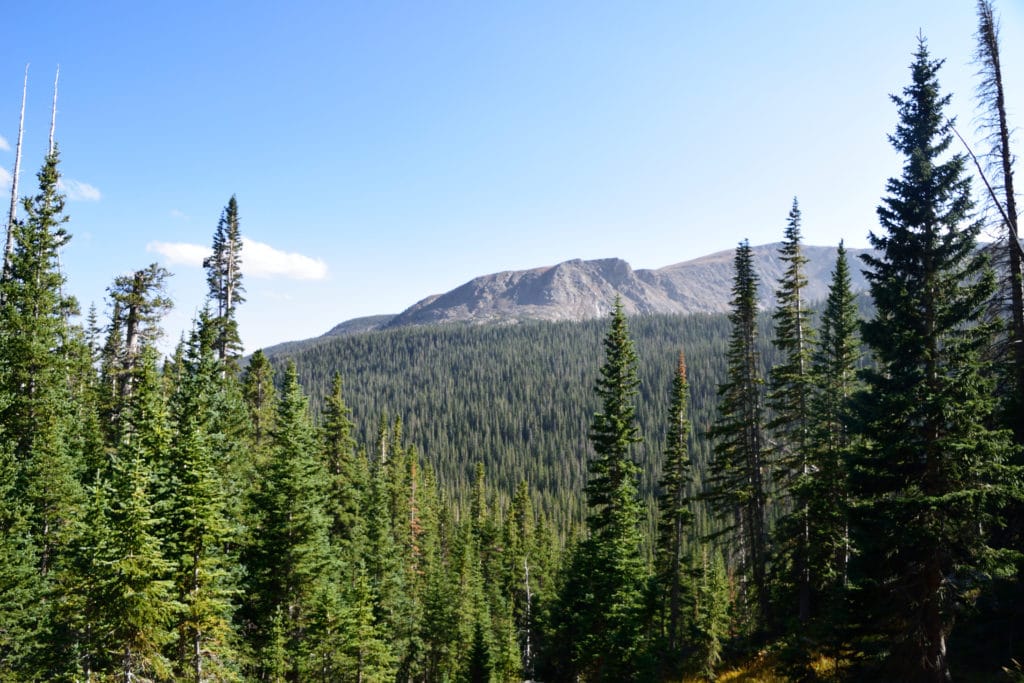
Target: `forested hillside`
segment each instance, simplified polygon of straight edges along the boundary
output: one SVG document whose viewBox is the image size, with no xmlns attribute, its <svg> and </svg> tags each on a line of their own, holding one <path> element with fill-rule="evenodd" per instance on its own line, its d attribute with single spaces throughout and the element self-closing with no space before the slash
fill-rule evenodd
<svg viewBox="0 0 1024 683">
<path fill-rule="evenodd" d="M 508 498 L 520 480 L 525 480 L 542 509 L 556 519 L 560 529 L 582 522 L 585 509 L 581 493 L 587 478 L 587 460 L 592 452 L 586 434 L 597 403 L 593 393 L 604 320 L 578 322 L 528 322 L 510 326 L 453 325 L 399 329 L 324 339 L 294 354 L 284 351 L 267 356 L 282 373 L 287 361 L 295 361 L 301 382 L 318 408 L 330 391 L 330 377 L 340 372 L 361 443 L 373 444 L 379 420 L 401 419 L 406 437 L 435 468 L 442 486 L 454 497 L 466 495 L 477 462 L 484 464 L 490 482 Z M 716 387 L 724 376 L 728 323 L 726 315 L 646 315 L 629 320 L 638 354 L 639 389 L 637 418 L 644 441 L 637 455 L 643 474 L 642 491 L 650 504 L 654 483 L 660 475 L 672 374 L 679 352 L 685 348 L 691 392 L 690 414 L 695 427 L 689 438 L 696 473 L 704 474 L 711 454 L 706 432 L 714 417 Z M 768 327 L 769 315 L 762 316 L 762 350 L 769 364 L 772 358 Z"/>
<path fill-rule="evenodd" d="M 812 300 L 799 200 L 779 215 L 778 275 L 764 282 L 747 239 L 731 255 L 728 314 L 627 316 L 623 297 L 614 295 L 602 320 L 365 331 L 243 356 L 237 312 L 247 299 L 240 203 L 232 195 L 217 220 L 203 265 L 208 297 L 190 332 L 165 359 L 157 351 L 170 274 L 157 263 L 111 278 L 106 321 L 68 296 L 59 253 L 70 239 L 58 147 L 51 143 L 31 192 L 11 214 L 0 284 L 0 681 L 344 681 L 369 682 L 666 681 L 714 680 L 725 668 L 754 662 L 769 680 L 897 681 L 1022 680 L 1024 650 L 1024 300 L 1007 136 L 994 137 L 1003 175 L 986 185 L 1006 236 L 996 266 L 978 246 L 981 220 L 938 76 L 941 66 L 920 37 L 890 140 L 905 162 L 881 199 L 871 251 L 856 262 L 839 243 L 823 301 Z M 992 6 L 980 0 L 978 38 L 989 113 L 1005 133 Z M 853 272 L 863 267 L 870 299 L 858 299 Z"/>
</svg>

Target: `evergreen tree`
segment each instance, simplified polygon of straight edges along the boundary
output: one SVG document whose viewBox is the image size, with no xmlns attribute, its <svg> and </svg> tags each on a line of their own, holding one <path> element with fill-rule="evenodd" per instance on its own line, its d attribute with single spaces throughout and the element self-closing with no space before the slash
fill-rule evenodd
<svg viewBox="0 0 1024 683">
<path fill-rule="evenodd" d="M 353 528 L 358 522 L 361 505 L 361 494 L 366 484 L 365 477 L 367 473 L 358 457 L 355 440 L 353 436 L 354 426 L 351 420 L 351 411 L 344 401 L 341 376 L 337 372 L 332 379 L 332 389 L 325 402 L 321 435 L 324 446 L 325 463 L 330 481 L 328 497 L 328 506 L 331 523 L 332 542 L 337 545 L 352 538 Z"/>
<path fill-rule="evenodd" d="M 242 392 L 249 414 L 251 424 L 250 432 L 254 447 L 258 453 L 262 451 L 273 429 L 274 418 L 277 410 L 273 368 L 261 349 L 253 353 L 243 374 L 243 385 Z"/>
<path fill-rule="evenodd" d="M 0 295 L 0 358 L 4 361 L 0 379 L 8 399 L 0 418 L 12 442 L 13 456 L 19 467 L 17 488 L 28 505 L 38 546 L 39 570 L 45 575 L 54 565 L 58 551 L 69 541 L 70 524 L 83 500 L 78 464 L 69 447 L 71 405 L 69 391 L 66 346 L 69 331 L 65 318 L 78 307 L 75 300 L 63 295 L 65 279 L 59 268 L 59 251 L 71 239 L 65 228 L 64 197 L 59 191 L 59 155 L 55 149 L 47 158 L 38 174 L 39 194 L 22 200 L 26 218 L 13 226 L 15 244 Z"/>
<path fill-rule="evenodd" d="M 976 590 L 994 558 L 983 531 L 993 523 L 988 505 L 1021 473 L 1004 465 L 1011 451 L 1008 434 L 987 428 L 994 409 L 989 367 L 981 358 L 994 329 L 982 321 L 983 309 L 994 289 L 994 277 L 975 247 L 980 224 L 971 220 L 970 184 L 961 154 L 948 157 L 951 124 L 942 113 L 951 98 L 940 94 L 937 73 L 942 62 L 931 60 L 922 38 L 911 67 L 912 83 L 893 98 L 901 116 L 891 143 L 905 158 L 902 177 L 890 179 L 878 216 L 885 234 L 869 236 L 881 256 L 864 256 L 876 315 L 863 326 L 863 337 L 874 353 L 877 368 L 865 373 L 867 392 L 858 400 L 858 414 L 865 443 L 859 454 L 854 484 L 858 499 L 853 520 L 857 541 L 863 627 L 878 635 L 886 657 L 887 675 L 901 680 L 944 681 L 950 678 L 947 643 L 958 607 Z"/>
<path fill-rule="evenodd" d="M 814 582 L 813 587 L 820 597 L 821 610 L 826 618 L 839 619 L 834 612 L 847 582 L 849 560 L 851 552 L 848 517 L 850 504 L 848 479 L 851 441 L 848 427 L 850 420 L 848 402 L 859 386 L 856 374 L 861 355 L 859 332 L 860 321 L 855 296 L 852 290 L 846 252 L 842 241 L 838 248 L 828 296 L 819 329 L 819 337 L 812 359 L 812 374 L 815 384 L 812 396 L 812 447 L 810 451 L 810 464 L 813 472 L 808 493 L 808 517 L 812 522 L 810 544 L 810 565 Z"/>
<path fill-rule="evenodd" d="M 241 266 L 241 252 L 243 245 L 240 233 L 237 199 L 232 195 L 221 216 L 214 234 L 211 255 L 204 260 L 203 264 L 206 269 L 209 291 L 208 298 L 214 305 L 213 316 L 209 322 L 213 329 L 213 344 L 219 360 L 227 363 L 237 371 L 237 358 L 241 355 L 242 348 L 236 316 L 236 307 L 244 302 Z"/>
<path fill-rule="evenodd" d="M 158 340 L 162 333 L 159 323 L 161 318 L 174 305 L 166 293 L 166 280 L 171 273 L 155 263 L 130 275 L 116 277 L 108 292 L 113 308 L 107 347 L 112 350 L 112 356 L 104 366 L 105 373 L 109 373 L 108 381 L 114 392 L 113 401 L 121 400 L 131 394 L 134 373 L 140 364 L 143 349 Z"/>
<path fill-rule="evenodd" d="M 232 520 L 229 508 L 228 472 L 218 444 L 218 371 L 211 349 L 203 344 L 200 333 L 194 330 L 180 355 L 177 379 L 170 402 L 170 417 L 173 427 L 173 441 L 167 448 L 169 455 L 164 466 L 168 481 L 167 501 L 169 520 L 167 533 L 177 599 L 182 606 L 175 623 L 178 635 L 173 659 L 178 678 L 193 681 L 231 680 L 237 676 L 238 658 L 236 639 L 231 625 L 237 588 L 231 567 L 238 560 L 228 550 L 238 539 L 238 530 Z"/>
<path fill-rule="evenodd" d="M 693 565 L 691 570 L 694 577 L 694 593 L 691 642 L 693 668 L 708 680 L 715 680 L 715 669 L 722 659 L 722 651 L 729 634 L 729 607 L 730 603 L 728 578 L 724 561 L 720 552 L 703 547 L 692 556 Z"/>
<path fill-rule="evenodd" d="M 693 515 L 690 509 L 690 488 L 693 482 L 689 450 L 690 423 L 688 415 L 689 393 L 684 355 L 681 350 L 672 388 L 663 472 L 660 482 L 659 513 L 659 530 L 657 564 L 662 617 L 665 640 L 666 656 L 671 659 L 677 656 L 683 641 L 684 611 L 690 589 L 687 579 L 686 552 Z"/>
<path fill-rule="evenodd" d="M 293 363 L 288 367 L 280 396 L 271 457 L 266 469 L 262 486 L 253 492 L 251 501 L 252 525 L 250 544 L 245 553 L 247 571 L 247 598 L 242 610 L 245 629 L 256 660 L 256 676 L 262 680 L 271 679 L 274 670 L 283 663 L 286 680 L 298 680 L 303 677 L 302 656 L 308 645 L 306 638 L 329 582 L 334 581 L 326 506 L 325 475 L 316 443 L 316 436 L 308 414 L 307 401 L 298 383 Z M 279 648 L 284 647 L 284 662 L 279 657 Z"/>
<path fill-rule="evenodd" d="M 777 304 L 774 314 L 774 345 L 782 359 L 771 369 L 769 377 L 768 408 L 774 415 L 767 425 L 773 437 L 774 467 L 782 479 L 782 489 L 792 501 L 792 510 L 777 526 L 775 537 L 780 540 L 776 553 L 782 556 L 780 565 L 788 575 L 782 582 L 784 586 L 795 588 L 796 613 L 801 623 L 805 623 L 811 618 L 812 582 L 812 569 L 810 560 L 812 527 L 816 522 L 810 515 L 811 480 L 814 472 L 809 459 L 811 411 L 810 403 L 812 383 L 811 369 L 812 331 L 809 308 L 803 298 L 807 283 L 804 269 L 807 259 L 802 252 L 800 224 L 802 215 L 795 197 L 779 253 L 785 268 L 776 293 Z"/>
<path fill-rule="evenodd" d="M 596 456 L 589 461 L 590 477 L 586 488 L 589 511 L 587 519 L 589 535 L 574 558 L 558 609 L 562 611 L 563 632 L 555 636 L 573 643 L 572 666 L 590 680 L 624 680 L 636 677 L 642 665 L 641 656 L 644 651 L 644 635 L 642 619 L 646 573 L 641 551 L 640 519 L 641 509 L 637 491 L 638 467 L 630 453 L 632 446 L 640 441 L 635 415 L 635 400 L 639 383 L 636 372 L 637 359 L 620 300 L 616 299 L 611 315 L 610 327 L 604 340 L 605 361 L 600 369 L 595 391 L 602 404 L 601 411 L 594 415 L 590 435 Z"/>
<path fill-rule="evenodd" d="M 504 532 L 505 594 L 509 596 L 519 650 L 521 654 L 521 667 L 525 677 L 532 678 L 536 636 L 536 587 L 540 568 L 535 563 L 533 510 L 526 481 L 520 481 L 508 510 L 508 518 L 503 528 Z"/>
<path fill-rule="evenodd" d="M 740 599 L 745 603 L 756 599 L 754 618 L 763 626 L 767 623 L 768 612 L 767 573 L 767 493 L 768 465 L 766 461 L 761 394 L 763 383 L 757 344 L 757 297 L 758 279 L 753 269 L 752 254 L 748 242 L 744 241 L 736 248 L 732 308 L 729 317 L 733 327 L 727 353 L 727 379 L 719 388 L 718 416 L 710 432 L 714 445 L 714 455 L 704 495 L 718 515 L 726 519 L 724 530 L 734 541 L 734 560 L 740 584 Z"/>
<path fill-rule="evenodd" d="M 32 678 L 37 663 L 36 659 L 41 643 L 45 612 L 43 602 L 45 584 L 38 572 L 38 552 L 31 529 L 30 510 L 17 493 L 16 485 L 18 469 L 7 443 L 7 435 L 0 432 L 0 498 L 4 503 L 0 508 L 0 606 L 0 671 L 0 681 Z"/>
<path fill-rule="evenodd" d="M 173 599 L 173 583 L 170 579 L 171 562 L 166 559 L 162 542 L 157 535 L 160 520 L 154 511 L 152 471 L 144 441 L 127 433 L 123 437 L 122 446 L 112 466 L 109 486 L 101 481 L 98 485 L 106 498 L 103 518 L 98 520 L 96 528 L 102 533 L 96 558 L 98 621 L 92 626 L 105 632 L 105 644 L 115 656 L 117 677 L 126 681 L 149 676 L 164 678 L 170 675 L 170 666 L 163 654 L 163 647 L 174 639 L 171 624 L 176 605 Z"/>
</svg>

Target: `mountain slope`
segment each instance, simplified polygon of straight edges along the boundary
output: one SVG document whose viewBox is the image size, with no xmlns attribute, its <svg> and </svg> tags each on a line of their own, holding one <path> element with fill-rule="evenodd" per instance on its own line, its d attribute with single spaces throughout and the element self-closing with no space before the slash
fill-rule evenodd
<svg viewBox="0 0 1024 683">
<path fill-rule="evenodd" d="M 727 250 L 657 269 L 634 269 L 624 260 L 613 258 L 584 261 L 579 259 L 523 271 L 507 271 L 480 276 L 448 292 L 428 296 L 397 315 L 380 315 L 343 321 L 319 338 L 288 342 L 265 349 L 269 353 L 292 352 L 332 337 L 352 335 L 377 330 L 450 323 L 483 324 L 505 324 L 529 321 L 579 321 L 605 317 L 616 295 L 621 295 L 626 315 L 709 313 L 726 312 L 731 298 L 734 250 Z M 807 286 L 806 299 L 810 302 L 825 300 L 836 253 L 835 247 L 805 246 Z M 755 269 L 761 281 L 760 307 L 769 310 L 775 303 L 774 290 L 785 266 L 778 257 L 779 243 L 753 247 Z M 868 250 L 848 249 L 855 292 L 868 289 L 857 257 Z"/>
<path fill-rule="evenodd" d="M 389 321 L 387 327 L 460 322 L 482 323 L 530 320 L 585 320 L 606 315 L 616 295 L 621 296 L 628 315 L 727 311 L 731 296 L 733 251 L 724 251 L 655 270 L 633 270 L 627 262 L 615 258 L 585 261 L 576 259 L 551 266 L 522 271 L 508 271 L 478 277 L 447 293 L 425 298 Z M 835 257 L 835 248 L 809 246 L 805 248 L 808 282 L 807 301 L 825 299 Z M 768 308 L 774 304 L 774 288 L 785 267 L 778 256 L 779 243 L 754 247 L 755 267 L 761 280 L 761 307 Z M 854 289 L 867 288 L 854 259 L 865 250 L 849 250 L 854 272 Z"/>
</svg>

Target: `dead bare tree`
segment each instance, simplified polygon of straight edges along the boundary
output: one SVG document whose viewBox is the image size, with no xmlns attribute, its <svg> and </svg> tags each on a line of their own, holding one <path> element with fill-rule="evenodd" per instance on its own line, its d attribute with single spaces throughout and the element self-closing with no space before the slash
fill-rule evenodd
<svg viewBox="0 0 1024 683">
<path fill-rule="evenodd" d="M 990 150 L 983 154 L 987 168 L 983 169 L 977 158 L 971 153 L 989 193 L 989 199 L 997 211 L 1004 227 L 1003 233 L 1007 242 L 1005 251 L 1008 271 L 1005 281 L 1010 291 L 1010 344 L 1014 370 L 1014 391 L 1018 410 L 1024 403 L 1024 274 L 1021 269 L 1024 256 L 1020 243 L 1015 193 L 1013 183 L 1013 156 L 1010 149 L 1010 131 L 1007 121 L 999 45 L 999 27 L 994 11 L 992 0 L 977 0 L 978 25 L 975 60 L 979 67 L 977 97 L 980 106 L 979 127 Z M 1024 420 L 1016 419 L 1014 429 L 1019 443 L 1024 443 Z"/>
<path fill-rule="evenodd" d="M 20 114 L 19 127 L 15 159 L 11 184 L 11 197 L 6 236 L 2 277 L 6 280 L 9 275 L 11 255 L 14 247 L 14 226 L 16 218 L 17 208 L 18 184 L 20 169 L 24 124 L 25 107 L 27 92 L 27 81 L 29 65 L 26 63 L 23 90 L 23 95 Z"/>
</svg>

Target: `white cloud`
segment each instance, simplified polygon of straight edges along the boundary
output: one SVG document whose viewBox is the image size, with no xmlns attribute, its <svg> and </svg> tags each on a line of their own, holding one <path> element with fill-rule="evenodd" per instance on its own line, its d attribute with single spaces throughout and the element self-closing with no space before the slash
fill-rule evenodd
<svg viewBox="0 0 1024 683">
<path fill-rule="evenodd" d="M 170 217 L 183 220 L 187 220 L 190 218 L 184 212 L 178 209 L 172 209 L 169 213 Z"/>
<path fill-rule="evenodd" d="M 242 262 L 242 269 L 245 274 L 260 278 L 282 277 L 300 280 L 320 280 L 326 278 L 328 269 L 326 262 L 297 253 L 280 251 L 266 244 L 243 237 Z"/>
<path fill-rule="evenodd" d="M 0 134 L 0 150 L 6 151 L 10 151 L 10 145 L 6 139 Z"/>
<path fill-rule="evenodd" d="M 66 179 L 62 178 L 59 182 L 58 186 L 61 191 L 65 193 L 68 199 L 72 201 L 99 201 L 102 196 L 99 189 L 87 183 L 71 179 Z"/>
<path fill-rule="evenodd" d="M 209 255 L 210 251 L 208 247 L 186 243 L 174 243 L 154 241 L 147 244 L 146 248 L 147 252 L 154 252 L 163 256 L 170 265 L 180 265 L 201 267 L 204 258 Z"/>
<path fill-rule="evenodd" d="M 2 167 L 0 167 L 0 188 L 6 188 L 11 184 L 12 174 Z"/>
<path fill-rule="evenodd" d="M 243 237 L 242 260 L 242 271 L 244 275 L 262 279 L 281 278 L 300 280 L 320 280 L 326 278 L 328 270 L 326 262 L 297 253 L 281 251 L 269 245 Z M 147 244 L 146 250 L 162 255 L 170 265 L 179 265 L 201 267 L 203 260 L 211 253 L 208 247 L 187 243 L 175 243 L 155 241 Z"/>
</svg>

